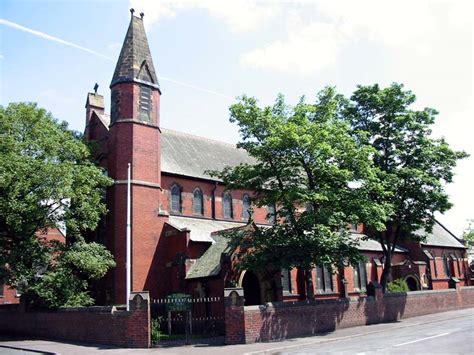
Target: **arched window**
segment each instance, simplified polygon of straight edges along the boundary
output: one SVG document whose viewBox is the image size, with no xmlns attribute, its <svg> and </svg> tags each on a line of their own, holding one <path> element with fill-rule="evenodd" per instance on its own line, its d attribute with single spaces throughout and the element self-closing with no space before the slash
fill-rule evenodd
<svg viewBox="0 0 474 355">
<path fill-rule="evenodd" d="M 245 194 L 244 194 L 242 199 L 243 205 L 243 211 L 242 218 L 247 221 L 250 217 L 250 213 L 249 210 L 251 206 L 251 201 L 249 195 Z"/>
<path fill-rule="evenodd" d="M 444 273 L 447 278 L 451 277 L 450 262 L 449 257 L 446 255 L 444 255 L 443 258 L 443 265 Z"/>
<path fill-rule="evenodd" d="M 361 261 L 357 264 L 352 266 L 353 268 L 353 274 L 354 288 L 356 291 L 360 291 L 364 292 L 366 291 L 367 281 L 367 277 L 366 266 L 365 262 Z"/>
<path fill-rule="evenodd" d="M 268 206 L 267 207 L 267 218 L 269 223 L 271 224 L 275 224 L 276 222 L 276 209 L 275 205 L 270 205 Z"/>
<path fill-rule="evenodd" d="M 223 210 L 224 218 L 233 218 L 232 199 L 232 195 L 231 197 L 230 193 L 226 192 L 223 197 Z"/>
<path fill-rule="evenodd" d="M 203 196 L 202 192 L 200 188 L 195 188 L 193 194 L 193 212 L 194 214 L 203 215 Z"/>
<path fill-rule="evenodd" d="M 327 266 L 317 266 L 316 269 L 316 289 L 319 293 L 328 292 L 332 292 L 333 290 L 332 274 Z"/>
<path fill-rule="evenodd" d="M 181 212 L 181 188 L 177 185 L 176 184 L 172 186 L 171 191 L 171 211 L 176 212 Z"/>
</svg>

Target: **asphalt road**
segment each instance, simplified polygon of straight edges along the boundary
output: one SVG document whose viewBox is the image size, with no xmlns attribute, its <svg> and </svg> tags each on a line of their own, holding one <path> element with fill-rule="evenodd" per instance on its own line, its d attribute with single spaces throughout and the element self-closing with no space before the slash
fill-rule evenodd
<svg viewBox="0 0 474 355">
<path fill-rule="evenodd" d="M 474 354 L 474 311 L 470 314 L 463 318 L 459 318 L 424 324 L 412 327 L 394 329 L 386 332 L 364 335 L 353 338 L 320 344 L 316 344 L 292 350 L 276 350 L 271 353 L 286 354 L 356 354 L 360 355 L 371 354 Z"/>
<path fill-rule="evenodd" d="M 270 343 L 262 343 L 243 345 L 221 346 L 211 346 L 199 345 L 180 347 L 145 349 L 130 349 L 59 342 L 46 340 L 2 338 L 0 333 L 0 354 L 27 354 L 12 348 L 48 353 L 75 355 L 94 354 L 119 355 L 119 354 L 150 355 L 194 354 L 199 355 L 231 355 L 244 354 L 251 355 L 274 354 L 406 354 L 474 354 L 474 308 L 446 312 L 405 319 L 399 322 L 378 324 L 337 330 L 331 333 Z"/>
</svg>

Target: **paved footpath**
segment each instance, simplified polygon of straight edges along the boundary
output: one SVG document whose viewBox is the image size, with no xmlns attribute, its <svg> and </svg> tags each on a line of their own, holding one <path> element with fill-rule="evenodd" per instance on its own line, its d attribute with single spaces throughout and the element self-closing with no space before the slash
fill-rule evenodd
<svg viewBox="0 0 474 355">
<path fill-rule="evenodd" d="M 372 353 L 407 354 L 435 353 L 456 354 L 474 354 L 474 308 L 453 311 L 406 319 L 398 322 L 380 324 L 343 329 L 326 334 L 288 340 L 280 342 L 225 346 L 201 346 L 197 345 L 168 348 L 138 349 L 129 349 L 101 346 L 90 346 L 77 344 L 40 340 L 0 340 L 0 354 L 35 354 L 31 350 L 41 353 L 66 354 L 137 354 L 161 354 L 165 355 L 178 354 L 201 354 L 205 355 L 220 354 L 230 355 L 237 354 L 255 355 L 260 354 L 368 354 Z"/>
</svg>

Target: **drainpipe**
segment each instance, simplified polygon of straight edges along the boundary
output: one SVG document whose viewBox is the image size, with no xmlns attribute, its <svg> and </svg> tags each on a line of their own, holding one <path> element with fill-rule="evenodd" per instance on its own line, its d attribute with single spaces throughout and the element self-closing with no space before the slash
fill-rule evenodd
<svg viewBox="0 0 474 355">
<path fill-rule="evenodd" d="M 212 219 L 216 219 L 216 201 L 215 192 L 217 188 L 218 184 L 218 182 L 215 182 L 215 185 L 212 191 L 212 209 L 211 207 L 212 214 Z"/>
</svg>

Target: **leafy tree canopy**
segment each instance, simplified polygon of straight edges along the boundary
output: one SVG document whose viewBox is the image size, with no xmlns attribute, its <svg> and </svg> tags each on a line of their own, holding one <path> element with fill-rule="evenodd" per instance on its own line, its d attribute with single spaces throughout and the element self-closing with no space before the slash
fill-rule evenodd
<svg viewBox="0 0 474 355">
<path fill-rule="evenodd" d="M 243 96 L 238 103 L 230 106 L 231 122 L 236 122 L 239 127 L 241 138 L 238 146 L 246 150 L 255 160 L 255 164 L 245 164 L 212 173 L 222 179 L 228 189 L 247 189 L 254 192 L 253 203 L 258 206 L 276 206 L 277 223 L 267 228 L 259 228 L 250 238 L 248 233 L 232 233 L 233 246 L 240 248 L 240 267 L 259 271 L 270 265 L 276 269 L 297 267 L 308 271 L 316 265 L 338 266 L 348 262 L 355 262 L 361 259 L 356 244 L 347 231 L 347 225 L 368 219 L 372 225 L 382 228 L 389 212 L 386 205 L 369 202 L 369 192 L 378 191 L 383 194 L 384 190 L 369 158 L 374 151 L 372 147 L 360 145 L 350 134 L 350 126 L 340 115 L 344 100 L 332 87 L 320 92 L 315 104 L 307 104 L 303 97 L 295 107 L 286 106 L 283 96 L 279 95 L 273 106 L 259 108 L 256 99 Z"/>
<path fill-rule="evenodd" d="M 469 221 L 468 219 L 468 227 L 464 230 L 463 237 L 464 241 L 466 241 L 469 246 L 474 246 L 474 219 L 470 219 Z"/>
<path fill-rule="evenodd" d="M 374 148 L 374 152 L 371 156 L 379 178 L 383 185 L 384 194 L 375 191 L 370 195 L 374 203 L 391 206 L 392 211 L 383 229 L 367 220 L 367 233 L 373 238 L 381 242 L 385 255 L 385 266 L 381 282 L 384 289 L 391 269 L 391 259 L 396 243 L 402 238 L 420 239 L 419 235 L 413 233 L 418 230 L 431 231 L 434 221 L 434 212 L 445 212 L 452 206 L 445 191 L 445 185 L 453 181 L 453 170 L 458 160 L 468 156 L 465 152 L 452 150 L 444 139 L 436 139 L 431 136 L 431 129 L 438 112 L 431 108 L 416 110 L 412 108 L 417 97 L 410 91 L 404 90 L 403 85 L 395 83 L 386 88 L 381 88 L 377 85 L 369 86 L 359 86 L 345 106 L 344 117 L 351 124 L 354 137 L 364 145 Z"/>
<path fill-rule="evenodd" d="M 112 256 L 103 246 L 93 243 L 86 243 L 81 236 L 81 232 L 95 228 L 100 218 L 106 211 L 103 196 L 104 188 L 112 182 L 92 163 L 89 150 L 77 134 L 67 129 L 66 123 L 58 123 L 51 114 L 31 103 L 16 103 L 0 108 L 0 278 L 8 284 L 21 287 L 26 297 L 46 306 L 76 306 L 93 302 L 87 292 L 88 280 L 102 277 L 114 263 Z M 49 242 L 38 236 L 47 229 L 64 225 L 67 230 L 66 243 Z"/>
</svg>

